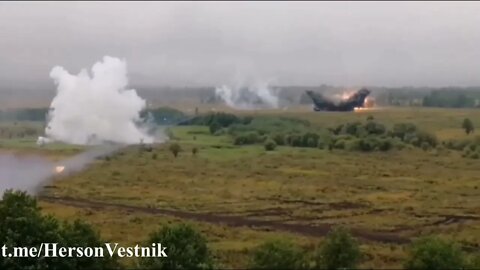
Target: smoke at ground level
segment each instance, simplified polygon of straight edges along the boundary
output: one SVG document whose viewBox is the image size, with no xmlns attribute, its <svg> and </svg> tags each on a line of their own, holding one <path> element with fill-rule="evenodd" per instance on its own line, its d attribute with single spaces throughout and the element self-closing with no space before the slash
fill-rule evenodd
<svg viewBox="0 0 480 270">
<path fill-rule="evenodd" d="M 7 189 L 22 190 L 34 195 L 39 193 L 45 185 L 49 183 L 57 173 L 55 168 L 58 166 L 65 167 L 60 176 L 64 176 L 68 174 L 78 172 L 84 169 L 98 158 L 108 156 L 124 146 L 119 145 L 100 145 L 79 154 L 61 161 L 53 162 L 44 157 L 37 155 L 21 155 L 10 153 L 0 153 L 0 194 L 3 194 Z"/>
</svg>

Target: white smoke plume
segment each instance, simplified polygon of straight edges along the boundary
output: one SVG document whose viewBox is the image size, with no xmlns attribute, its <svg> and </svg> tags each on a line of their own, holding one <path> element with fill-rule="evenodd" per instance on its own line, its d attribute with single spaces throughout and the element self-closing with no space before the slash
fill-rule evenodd
<svg viewBox="0 0 480 270">
<path fill-rule="evenodd" d="M 51 70 L 50 75 L 57 85 L 57 93 L 50 106 L 49 121 L 45 133 L 48 138 L 57 141 L 82 145 L 95 144 L 107 141 L 126 144 L 141 143 L 139 142 L 149 143 L 153 142 L 153 138 L 146 133 L 139 125 L 141 110 L 145 108 L 147 102 L 138 96 L 135 90 L 126 88 L 128 83 L 126 61 L 117 58 L 105 56 L 102 61 L 94 64 L 91 70 L 91 76 L 85 68 L 77 75 L 73 75 L 67 72 L 63 67 L 57 66 Z"/>
<path fill-rule="evenodd" d="M 33 193 L 38 186 L 51 175 L 55 164 L 40 156 L 22 156 L 6 153 L 0 153 L 0 196 L 3 195 L 4 191 L 8 189 L 22 190 Z"/>
<path fill-rule="evenodd" d="M 237 83 L 233 85 L 224 85 L 215 89 L 216 96 L 224 101 L 228 106 L 236 109 L 247 110 L 258 109 L 262 108 L 266 109 L 277 108 L 280 106 L 278 97 L 276 92 L 270 87 L 268 82 L 259 82 L 246 85 L 243 83 Z"/>
<path fill-rule="evenodd" d="M 119 150 L 124 146 L 118 145 L 110 145 L 106 144 L 101 146 L 94 146 L 86 151 L 64 160 L 55 163 L 42 156 L 32 155 L 20 155 L 8 153 L 0 153 L 0 196 L 8 189 L 21 190 L 33 195 L 38 194 L 43 188 L 47 184 L 51 181 L 54 175 L 58 175 L 63 176 L 81 171 L 97 159 L 113 154 L 115 151 Z M 59 166 L 63 168 L 61 175 L 54 170 Z"/>
</svg>

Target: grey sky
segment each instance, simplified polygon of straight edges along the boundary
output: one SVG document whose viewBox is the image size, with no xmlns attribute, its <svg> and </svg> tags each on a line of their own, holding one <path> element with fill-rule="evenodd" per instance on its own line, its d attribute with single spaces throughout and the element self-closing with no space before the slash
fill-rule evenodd
<svg viewBox="0 0 480 270">
<path fill-rule="evenodd" d="M 318 85 L 323 83 L 336 85 L 431 86 L 455 85 L 459 86 L 480 85 L 480 3 L 475 2 L 221 2 L 65 2 L 1 2 L 0 7 L 0 85 L 16 85 L 23 86 L 50 85 L 49 70 L 56 65 L 63 66 L 72 73 L 78 73 L 82 67 L 89 67 L 105 55 L 126 58 L 132 84 L 141 85 L 204 86 L 226 83 L 236 76 L 262 80 L 268 79 L 282 85 Z"/>
</svg>

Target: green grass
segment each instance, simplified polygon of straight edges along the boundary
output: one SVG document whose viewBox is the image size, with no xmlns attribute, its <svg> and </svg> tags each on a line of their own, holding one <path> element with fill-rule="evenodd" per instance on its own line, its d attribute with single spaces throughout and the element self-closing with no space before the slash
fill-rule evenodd
<svg viewBox="0 0 480 270">
<path fill-rule="evenodd" d="M 460 152 L 436 149 L 428 151 L 409 149 L 367 153 L 305 148 L 278 147 L 275 151 L 266 152 L 262 145 L 234 146 L 229 135 L 212 136 L 207 127 L 191 126 L 171 127 L 175 140 L 184 149 L 176 159 L 168 150 L 168 144 L 155 146 L 151 152 L 141 151 L 137 146 L 131 146 L 109 160 L 98 161 L 86 170 L 55 182 L 53 188 L 47 190 L 48 194 L 131 205 L 224 215 L 240 216 L 260 220 L 269 220 L 292 224 L 342 224 L 351 228 L 376 232 L 390 232 L 408 239 L 427 234 L 437 234 L 469 246 L 480 242 L 480 219 L 467 219 L 480 213 L 480 161 L 462 158 Z M 303 111 L 268 111 L 265 115 L 277 115 L 308 120 L 317 127 L 331 127 L 348 121 L 363 120 L 369 115 L 388 126 L 401 122 L 411 122 L 443 139 L 462 139 L 467 137 L 460 128 L 464 117 L 469 117 L 480 127 L 480 111 L 445 109 L 384 109 L 386 110 L 355 113 L 316 113 Z M 165 223 L 186 221 L 171 217 L 143 214 L 108 208 L 93 210 L 43 203 L 47 211 L 63 218 L 81 217 L 93 223 L 106 238 L 128 244 L 145 239 L 150 231 Z M 279 231 L 268 231 L 258 228 L 234 228 L 197 222 L 196 226 L 206 234 L 221 266 L 239 268 L 245 267 L 248 253 L 254 247 L 269 237 L 288 237 L 307 248 L 322 240 Z M 368 255 L 363 258 L 362 267 L 385 268 L 399 268 L 405 255 L 404 246 L 374 242 L 362 241 L 362 250 Z M 12 142 L 8 147 L 21 148 L 21 142 Z M 190 151 L 194 147 L 200 150 L 195 157 Z M 64 145 L 50 151 L 65 151 Z"/>
</svg>

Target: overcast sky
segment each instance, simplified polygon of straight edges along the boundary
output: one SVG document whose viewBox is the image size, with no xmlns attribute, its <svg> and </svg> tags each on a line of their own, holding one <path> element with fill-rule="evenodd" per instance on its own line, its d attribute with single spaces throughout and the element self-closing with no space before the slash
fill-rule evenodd
<svg viewBox="0 0 480 270">
<path fill-rule="evenodd" d="M 90 67 L 105 55 L 126 58 L 131 83 L 136 85 L 207 86 L 227 83 L 237 76 L 259 80 L 271 80 L 280 85 L 318 85 L 323 84 L 346 85 L 415 86 L 480 85 L 480 2 L 474 2 L 213 2 L 63 2 L 0 2 L 0 85 L 48 85 L 52 83 L 48 75 L 53 66 L 60 65 L 73 73 L 78 73 L 82 67 Z"/>
</svg>

